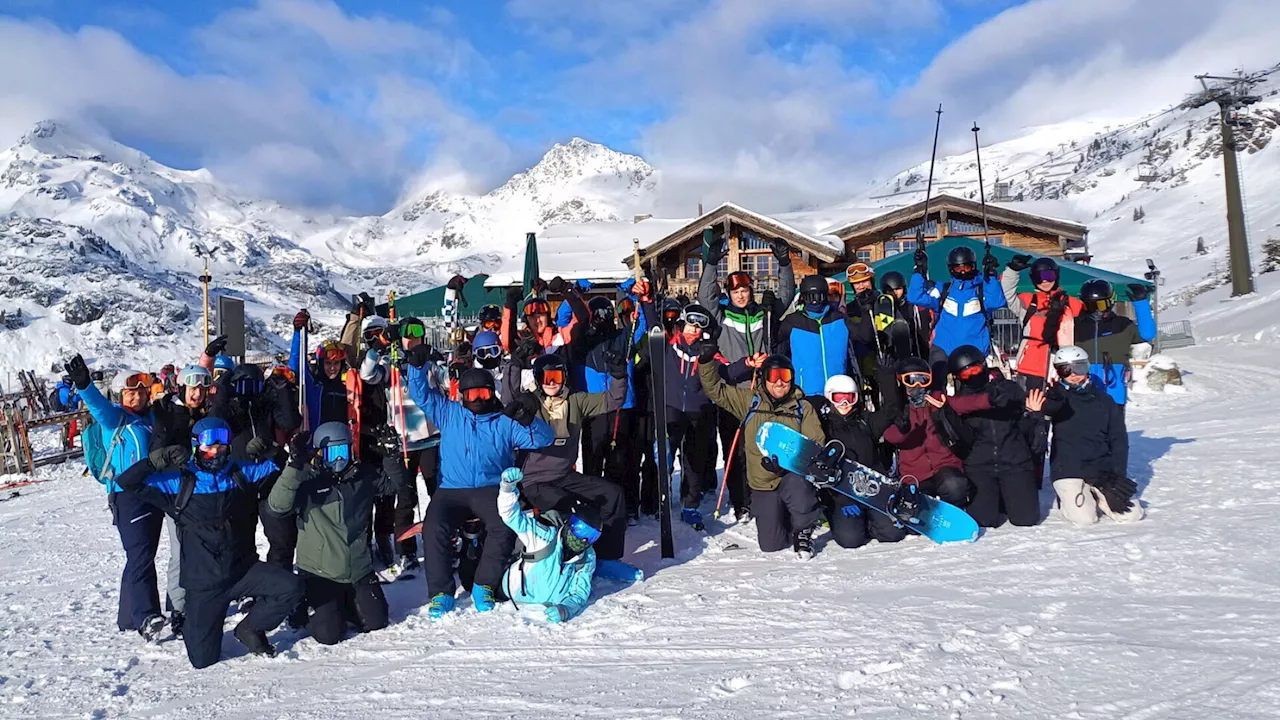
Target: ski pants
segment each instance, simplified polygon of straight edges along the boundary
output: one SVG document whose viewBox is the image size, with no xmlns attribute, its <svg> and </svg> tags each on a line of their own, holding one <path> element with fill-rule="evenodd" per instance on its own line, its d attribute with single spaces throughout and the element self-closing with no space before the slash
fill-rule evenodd
<svg viewBox="0 0 1280 720">
<path fill-rule="evenodd" d="M 1016 526 L 1032 526 L 1038 523 L 1040 518 L 1039 491 L 1033 466 L 967 466 L 965 474 L 972 484 L 973 495 L 965 511 L 983 528 L 999 527 L 999 515 L 1002 501 L 1009 522 Z"/>
<path fill-rule="evenodd" d="M 415 524 L 419 498 L 416 475 L 421 471 L 429 497 L 435 493 L 438 481 L 439 447 L 433 446 L 427 448 L 409 451 L 406 464 L 407 480 L 393 496 L 383 496 L 376 499 L 374 507 L 373 533 L 381 538 L 390 535 L 398 536 Z M 397 543 L 398 555 L 418 558 L 417 537 L 411 537 Z"/>
<path fill-rule="evenodd" d="M 773 490 L 753 489 L 751 495 L 751 510 L 757 526 L 759 549 L 765 553 L 791 548 L 796 532 L 814 527 L 819 517 L 819 506 L 817 493 L 813 485 L 796 473 L 788 473 L 781 478 L 779 486 Z"/>
<path fill-rule="evenodd" d="M 743 424 L 733 414 L 722 408 L 717 408 L 717 421 L 721 446 L 721 452 L 727 471 L 725 482 L 732 507 L 736 510 L 748 508 L 750 503 L 750 489 L 746 481 L 744 444 L 753 440 L 739 435 Z M 735 437 L 737 437 L 736 449 L 732 447 Z M 734 455 L 730 457 L 731 447 Z"/>
<path fill-rule="evenodd" d="M 187 592 L 187 608 L 183 636 L 190 662 L 197 670 L 215 664 L 220 658 L 225 619 L 231 601 L 244 597 L 252 597 L 255 601 L 244 621 L 254 631 L 268 632 L 278 626 L 304 597 L 304 585 L 302 579 L 277 565 L 258 561 L 253 563 L 243 575 L 225 590 L 213 589 Z"/>
<path fill-rule="evenodd" d="M 181 572 L 180 549 L 180 541 L 175 522 L 172 518 L 165 516 L 164 523 L 169 543 L 170 553 L 167 568 L 167 599 L 168 609 L 180 613 L 185 613 L 185 593 L 180 583 Z"/>
<path fill-rule="evenodd" d="M 139 629 L 147 618 L 161 613 L 155 560 L 165 517 L 160 511 L 139 500 L 136 494 L 129 492 L 118 492 L 108 495 L 108 502 L 126 557 L 125 566 L 122 575 L 118 607 L 117 626 L 122 631 Z"/>
<path fill-rule="evenodd" d="M 929 347 L 929 354 L 927 360 L 931 368 L 932 376 L 931 392 L 945 392 L 949 373 L 949 356 L 944 350 L 934 344 Z"/>
<path fill-rule="evenodd" d="M 678 448 L 681 462 L 681 503 L 684 508 L 697 508 L 700 504 L 704 493 L 716 488 L 716 475 L 715 471 L 717 410 L 713 404 L 708 403 L 699 410 L 684 412 L 668 407 L 667 412 L 669 416 L 667 424 L 670 449 L 673 459 Z"/>
<path fill-rule="evenodd" d="M 844 548 L 851 549 L 864 545 L 873 539 L 883 543 L 899 542 L 909 533 L 905 527 L 897 524 L 889 517 L 864 506 L 842 494 L 828 491 L 825 495 L 829 495 L 826 513 L 832 537 L 838 545 Z"/>
<path fill-rule="evenodd" d="M 433 597 L 438 594 L 453 596 L 456 592 L 453 562 L 453 539 L 465 521 L 474 516 L 482 520 L 486 535 L 481 556 L 475 572 L 474 583 L 498 589 L 514 548 L 516 535 L 502 520 L 497 509 L 498 485 L 476 488 L 439 488 L 428 505 L 423 527 L 424 557 L 427 573 L 428 596 Z"/>
<path fill-rule="evenodd" d="M 602 478 L 585 476 L 576 472 L 571 471 L 560 479 L 533 482 L 527 480 L 521 484 L 522 495 L 531 505 L 539 510 L 564 509 L 573 498 L 579 498 L 599 508 L 602 521 L 601 536 L 593 546 L 598 560 L 619 560 L 624 553 L 625 535 L 627 526 L 626 505 L 623 490 L 615 484 Z"/>
<path fill-rule="evenodd" d="M 971 494 L 972 483 L 967 476 L 962 472 L 953 468 L 944 468 L 931 477 L 919 483 L 919 491 L 961 508 L 967 508 Z"/>
<path fill-rule="evenodd" d="M 581 429 L 582 457 L 583 474 L 593 477 L 604 477 L 612 443 L 615 439 L 614 430 L 616 421 L 621 432 L 619 410 L 601 415 L 594 416 L 584 419 Z"/>
<path fill-rule="evenodd" d="M 1116 513 L 1110 508 L 1104 495 L 1080 478 L 1065 478 L 1052 481 L 1063 517 L 1078 526 L 1086 526 L 1098 523 L 1100 511 L 1116 522 L 1130 522 L 1142 519 L 1144 511 L 1138 500 L 1134 497 L 1130 511 L 1123 513 Z"/>
<path fill-rule="evenodd" d="M 301 577 L 305 585 L 306 600 L 313 610 L 306 627 L 316 641 L 325 645 L 335 645 L 345 638 L 348 623 L 354 625 L 360 633 L 384 629 L 388 624 L 388 604 L 382 587 L 376 575 L 372 573 L 354 583 L 341 583 L 303 572 Z"/>
<path fill-rule="evenodd" d="M 621 434 L 626 431 L 633 439 L 627 451 L 624 480 L 624 492 L 627 498 L 629 509 L 635 512 L 650 515 L 656 514 L 659 503 L 658 496 L 656 462 L 654 454 L 654 422 L 651 414 L 644 410 L 636 408 L 623 411 Z"/>
</svg>

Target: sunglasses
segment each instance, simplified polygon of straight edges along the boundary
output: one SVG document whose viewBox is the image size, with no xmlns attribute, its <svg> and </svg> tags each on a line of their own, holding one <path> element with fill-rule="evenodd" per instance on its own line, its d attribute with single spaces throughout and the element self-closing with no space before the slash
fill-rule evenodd
<svg viewBox="0 0 1280 720">
<path fill-rule="evenodd" d="M 146 373 L 136 373 L 127 377 L 123 383 L 124 390 L 140 390 L 149 389 L 153 383 L 152 377 Z"/>
<path fill-rule="evenodd" d="M 708 328 L 711 323 L 711 318 L 706 314 L 699 312 L 687 312 L 683 314 L 682 319 L 685 324 L 692 324 L 699 328 L 704 329 Z"/>
<path fill-rule="evenodd" d="M 542 372 L 541 383 L 546 384 L 550 383 L 557 384 L 564 384 L 565 375 L 564 371 L 560 369 L 547 369 Z"/>
<path fill-rule="evenodd" d="M 765 373 L 765 378 L 766 382 L 792 382 L 794 375 L 792 370 L 788 368 L 769 368 Z"/>
<path fill-rule="evenodd" d="M 750 288 L 753 285 L 751 277 L 747 272 L 738 271 L 729 274 L 726 279 L 726 284 L 729 290 L 735 290 L 744 287 Z"/>
<path fill-rule="evenodd" d="M 480 360 L 499 358 L 502 354 L 502 348 L 499 346 L 488 346 L 473 349 L 473 356 Z"/>
<path fill-rule="evenodd" d="M 462 397 L 465 402 L 473 402 L 485 400 L 489 400 L 493 398 L 493 390 L 483 387 L 478 388 L 472 388 L 462 391 Z"/>
<path fill-rule="evenodd" d="M 218 445 L 230 445 L 231 435 L 229 428 L 211 428 L 203 431 L 196 436 L 196 443 L 198 447 L 206 448 Z"/>
<path fill-rule="evenodd" d="M 840 405 L 844 404 L 851 405 L 856 404 L 858 398 L 857 393 L 849 392 L 833 392 L 831 396 L 831 401 L 835 404 Z"/>
<path fill-rule="evenodd" d="M 970 379 L 986 372 L 987 368 L 983 365 L 979 364 L 977 365 L 973 365 L 962 369 L 956 373 L 957 377 L 963 380 Z"/>
<path fill-rule="evenodd" d="M 408 323 L 400 327 L 400 334 L 402 338 L 419 339 L 425 337 L 425 326 L 419 323 Z"/>
<path fill-rule="evenodd" d="M 899 379 L 903 386 L 909 388 L 915 388 L 926 387 L 930 385 L 932 381 L 932 377 L 930 373 L 916 372 L 910 372 L 899 375 Z"/>
<path fill-rule="evenodd" d="M 1047 282 L 1057 282 L 1058 278 L 1058 271 L 1053 269 L 1044 269 L 1042 270 L 1037 270 L 1031 273 L 1031 278 L 1034 284 L 1039 284 Z"/>
</svg>

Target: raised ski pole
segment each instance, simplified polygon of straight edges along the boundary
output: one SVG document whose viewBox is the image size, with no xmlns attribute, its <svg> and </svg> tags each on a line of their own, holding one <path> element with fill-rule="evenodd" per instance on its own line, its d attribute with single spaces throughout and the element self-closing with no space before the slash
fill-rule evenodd
<svg viewBox="0 0 1280 720">
<path fill-rule="evenodd" d="M 979 184 L 980 201 L 983 224 L 984 248 L 983 266 L 986 262 L 986 259 L 992 255 L 989 237 L 989 225 L 988 221 L 980 151 L 979 133 L 980 129 L 975 120 L 972 128 L 975 144 L 975 152 Z M 1005 366 L 1004 362 L 996 352 L 994 340 L 991 336 L 991 328 L 990 317 L 985 305 L 985 300 L 983 296 L 983 287 L 986 281 L 985 270 L 979 277 L 977 288 L 977 294 L 980 304 L 985 326 L 989 334 L 988 344 L 989 348 L 988 357 L 996 361 L 998 366 Z"/>
<path fill-rule="evenodd" d="M 391 391 L 392 401 L 400 421 L 400 433 L 402 458 L 407 464 L 408 460 L 407 437 L 407 424 L 402 392 L 402 379 L 399 368 L 400 352 L 400 342 L 398 338 L 391 345 L 389 350 L 391 375 Z M 396 324 L 395 291 L 388 291 L 388 319 L 391 324 Z"/>
<path fill-rule="evenodd" d="M 299 395 L 299 406 L 301 418 L 301 429 L 309 432 L 309 413 L 307 403 L 307 380 L 309 373 L 309 330 L 305 324 L 300 331 L 301 351 L 298 360 L 297 372 Z"/>
<path fill-rule="evenodd" d="M 917 229 L 916 238 L 917 248 L 925 247 L 924 228 L 927 224 L 929 216 L 929 209 L 931 198 L 931 191 L 935 168 L 941 116 L 943 112 L 941 102 L 936 110 L 935 131 L 932 148 L 929 174 L 927 183 L 923 217 L 921 224 Z M 920 319 L 918 307 L 912 304 L 913 311 L 916 321 L 916 328 L 920 327 Z M 944 228 L 939 227 L 937 235 L 940 240 L 946 232 Z M 923 280 L 928 281 L 927 277 Z"/>
</svg>

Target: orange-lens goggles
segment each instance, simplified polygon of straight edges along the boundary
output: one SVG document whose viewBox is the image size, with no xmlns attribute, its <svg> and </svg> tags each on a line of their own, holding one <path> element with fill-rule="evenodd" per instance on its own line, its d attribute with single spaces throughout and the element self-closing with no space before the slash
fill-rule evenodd
<svg viewBox="0 0 1280 720">
<path fill-rule="evenodd" d="M 472 402 L 484 400 L 489 400 L 493 398 L 493 391 L 489 388 L 481 387 L 479 388 L 471 388 L 463 391 L 462 394 L 464 402 Z"/>
<path fill-rule="evenodd" d="M 559 369 L 547 369 L 542 372 L 542 377 L 541 381 L 543 384 L 550 383 L 563 384 L 565 379 L 565 374 L 563 370 Z"/>
<path fill-rule="evenodd" d="M 911 388 L 927 387 L 932 383 L 932 374 L 920 372 L 911 372 L 899 375 L 899 379 L 904 387 Z"/>
<path fill-rule="evenodd" d="M 974 265 L 965 263 L 952 266 L 950 269 L 954 272 L 963 274 L 976 271 L 976 267 Z"/>
<path fill-rule="evenodd" d="M 346 351 L 340 346 L 335 343 L 330 345 L 322 346 L 320 350 L 320 354 L 323 359 L 329 361 L 343 361 L 347 359 Z"/>
<path fill-rule="evenodd" d="M 129 376 L 124 380 L 123 385 L 124 389 L 129 390 L 142 390 L 149 389 L 154 381 L 148 373 L 136 373 Z"/>
<path fill-rule="evenodd" d="M 957 373 L 957 377 L 963 380 L 970 379 L 986 372 L 987 368 L 983 365 L 977 364 L 962 369 Z"/>
<path fill-rule="evenodd" d="M 794 375 L 792 370 L 788 368 L 769 368 L 764 375 L 767 382 L 792 382 Z"/>
<path fill-rule="evenodd" d="M 545 301 L 537 301 L 525 304 L 524 315 L 528 317 L 540 314 L 550 315 L 550 307 Z"/>
<path fill-rule="evenodd" d="M 288 382 L 292 383 L 296 381 L 296 373 L 290 368 L 283 366 L 276 366 L 271 371 L 271 376 L 280 376 L 285 378 Z"/>
</svg>

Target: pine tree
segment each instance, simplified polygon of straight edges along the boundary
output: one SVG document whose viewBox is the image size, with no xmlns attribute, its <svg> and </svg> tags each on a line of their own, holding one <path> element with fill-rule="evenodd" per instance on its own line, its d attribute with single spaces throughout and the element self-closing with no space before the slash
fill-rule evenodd
<svg viewBox="0 0 1280 720">
<path fill-rule="evenodd" d="M 1264 256 L 1261 272 L 1266 273 L 1280 270 L 1280 239 L 1270 238 L 1263 244 Z"/>
</svg>

